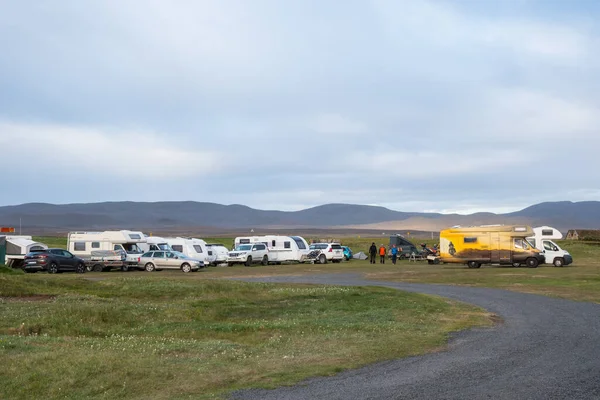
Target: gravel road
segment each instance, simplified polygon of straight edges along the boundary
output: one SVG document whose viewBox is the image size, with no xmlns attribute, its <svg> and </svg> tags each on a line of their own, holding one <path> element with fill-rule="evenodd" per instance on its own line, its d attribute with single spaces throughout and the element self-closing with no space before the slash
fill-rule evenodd
<svg viewBox="0 0 600 400">
<path fill-rule="evenodd" d="M 500 316 L 504 321 L 493 328 L 462 332 L 452 339 L 447 351 L 421 356 L 378 363 L 330 377 L 312 378 L 292 387 L 284 387 L 273 390 L 247 390 L 235 392 L 230 398 L 255 400 L 278 399 L 462 399 L 600 399 L 600 305 L 576 302 L 494 289 L 369 281 L 350 274 L 328 275 L 260 278 L 253 281 L 272 282 L 384 286 L 407 291 L 438 295 L 480 306 Z"/>
</svg>

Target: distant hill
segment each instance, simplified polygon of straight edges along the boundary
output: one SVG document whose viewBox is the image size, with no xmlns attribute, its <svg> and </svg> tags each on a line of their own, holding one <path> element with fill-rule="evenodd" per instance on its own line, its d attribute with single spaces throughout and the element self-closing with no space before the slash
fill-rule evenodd
<svg viewBox="0 0 600 400">
<path fill-rule="evenodd" d="M 334 228 L 338 229 L 401 230 L 407 229 L 427 231 L 437 231 L 447 226 L 509 223 L 524 223 L 534 225 L 549 225 L 565 231 L 569 229 L 600 229 L 600 202 L 557 202 L 537 204 L 516 212 L 505 214 L 479 213 L 468 215 L 407 212 L 394 211 L 383 207 L 346 204 L 328 204 L 294 212 L 271 210 L 260 210 L 241 205 L 225 205 L 213 203 L 189 202 L 114 202 L 59 205 L 36 203 L 0 207 L 0 226 L 18 226 L 20 219 L 24 230 L 49 229 L 58 231 L 111 229 L 172 230 L 188 227 L 212 228 L 216 230 L 262 228 L 267 229 L 319 229 Z"/>
</svg>

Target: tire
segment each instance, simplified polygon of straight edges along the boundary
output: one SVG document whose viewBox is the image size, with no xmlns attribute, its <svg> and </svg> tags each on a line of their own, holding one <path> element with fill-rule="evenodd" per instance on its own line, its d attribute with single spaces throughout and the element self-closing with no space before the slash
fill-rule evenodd
<svg viewBox="0 0 600 400">
<path fill-rule="evenodd" d="M 92 270 L 95 272 L 103 272 L 104 267 L 103 266 L 102 264 L 97 264 L 93 266 Z"/>
<path fill-rule="evenodd" d="M 268 264 L 268 257 L 266 254 L 262 259 L 261 263 L 263 266 L 267 266 Z"/>
<path fill-rule="evenodd" d="M 528 258 L 526 261 L 526 263 L 527 267 L 532 268 L 537 268 L 539 264 L 538 260 L 535 258 Z"/>
<path fill-rule="evenodd" d="M 521 265 L 520 263 L 516 262 L 515 262 L 511 264 L 513 265 L 512 266 L 515 268 L 519 268 Z"/>
<path fill-rule="evenodd" d="M 325 255 L 323 254 L 322 253 L 319 257 L 319 263 L 321 264 L 325 264 L 327 263 L 327 259 Z"/>
<path fill-rule="evenodd" d="M 129 267 L 128 265 L 125 265 L 121 266 L 121 271 L 123 272 L 127 272 L 129 271 Z"/>
<path fill-rule="evenodd" d="M 76 273 L 84 274 L 87 270 L 86 265 L 84 264 L 78 264 L 76 268 Z"/>
<path fill-rule="evenodd" d="M 467 264 L 469 269 L 470 268 L 473 269 L 480 268 L 481 264 L 479 262 L 473 261 L 469 261 Z"/>
<path fill-rule="evenodd" d="M 564 265 L 564 259 L 559 257 L 558 257 L 554 259 L 553 264 L 556 267 L 563 267 Z"/>
<path fill-rule="evenodd" d="M 229 266 L 227 267 L 231 267 L 235 264 L 230 262 L 226 264 Z"/>
<path fill-rule="evenodd" d="M 251 266 L 252 262 L 252 257 L 250 256 L 249 255 L 245 263 L 245 266 Z"/>
<path fill-rule="evenodd" d="M 55 274 L 59 272 L 59 268 L 57 264 L 55 262 L 51 262 L 47 269 L 47 272 L 50 274 Z"/>
<path fill-rule="evenodd" d="M 145 266 L 145 270 L 148 272 L 152 272 L 156 270 L 155 265 L 151 263 L 147 263 Z"/>
<path fill-rule="evenodd" d="M 181 266 L 181 270 L 185 273 L 188 273 L 192 271 L 190 264 L 185 263 Z"/>
</svg>

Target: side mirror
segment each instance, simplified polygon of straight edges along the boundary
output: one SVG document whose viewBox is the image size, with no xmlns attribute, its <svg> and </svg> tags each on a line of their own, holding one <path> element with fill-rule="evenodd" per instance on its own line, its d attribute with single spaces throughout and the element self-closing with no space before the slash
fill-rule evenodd
<svg viewBox="0 0 600 400">
<path fill-rule="evenodd" d="M 558 247 L 555 246 L 553 249 L 553 251 L 559 251 Z"/>
</svg>

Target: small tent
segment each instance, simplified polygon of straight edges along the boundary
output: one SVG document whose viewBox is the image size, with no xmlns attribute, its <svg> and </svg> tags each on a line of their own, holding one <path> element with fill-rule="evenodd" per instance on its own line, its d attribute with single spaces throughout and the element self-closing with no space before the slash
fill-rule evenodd
<svg viewBox="0 0 600 400">
<path fill-rule="evenodd" d="M 369 258 L 368 257 L 364 252 L 359 252 L 353 255 L 353 259 L 365 260 Z"/>
</svg>

